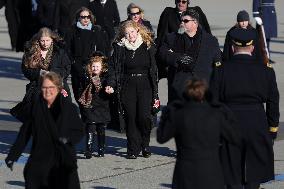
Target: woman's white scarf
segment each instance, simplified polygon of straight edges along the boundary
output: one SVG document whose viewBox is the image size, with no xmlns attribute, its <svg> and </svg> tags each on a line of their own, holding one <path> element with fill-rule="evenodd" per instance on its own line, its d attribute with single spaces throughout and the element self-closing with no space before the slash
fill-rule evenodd
<svg viewBox="0 0 284 189">
<path fill-rule="evenodd" d="M 141 35 L 140 36 L 139 32 L 136 40 L 134 43 L 130 43 L 125 37 L 121 39 L 121 40 L 118 44 L 121 46 L 123 46 L 127 48 L 128 50 L 132 50 L 134 51 L 140 47 L 140 46 L 143 42 Z"/>
</svg>

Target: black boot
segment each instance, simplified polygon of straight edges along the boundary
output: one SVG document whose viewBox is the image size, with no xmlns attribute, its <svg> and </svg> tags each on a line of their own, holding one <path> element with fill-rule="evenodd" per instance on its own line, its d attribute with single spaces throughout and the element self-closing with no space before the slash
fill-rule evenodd
<svg viewBox="0 0 284 189">
<path fill-rule="evenodd" d="M 98 157 L 104 157 L 105 149 L 105 127 L 104 125 L 100 125 L 98 126 L 97 127 L 97 133 L 98 149 Z"/>
<path fill-rule="evenodd" d="M 93 137 L 93 133 L 92 132 L 88 132 L 86 138 L 86 150 L 85 155 L 86 159 L 90 159 L 92 157 L 93 147 L 93 139 L 94 141 Z"/>
<path fill-rule="evenodd" d="M 151 154 L 149 147 L 144 147 L 146 148 L 142 148 L 142 155 L 144 158 L 148 158 L 152 155 Z"/>
</svg>

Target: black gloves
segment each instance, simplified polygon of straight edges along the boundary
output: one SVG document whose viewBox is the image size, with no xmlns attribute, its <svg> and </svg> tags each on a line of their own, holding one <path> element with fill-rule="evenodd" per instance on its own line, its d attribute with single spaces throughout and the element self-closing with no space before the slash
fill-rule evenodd
<svg viewBox="0 0 284 189">
<path fill-rule="evenodd" d="M 5 162 L 7 167 L 12 171 L 13 171 L 13 167 L 14 161 L 10 160 L 9 161 L 6 157 Z"/>
<path fill-rule="evenodd" d="M 178 69 L 179 71 L 188 72 L 193 72 L 195 66 L 195 62 L 193 58 L 192 57 L 187 55 L 184 55 L 180 57 L 177 61 L 178 65 Z"/>
</svg>

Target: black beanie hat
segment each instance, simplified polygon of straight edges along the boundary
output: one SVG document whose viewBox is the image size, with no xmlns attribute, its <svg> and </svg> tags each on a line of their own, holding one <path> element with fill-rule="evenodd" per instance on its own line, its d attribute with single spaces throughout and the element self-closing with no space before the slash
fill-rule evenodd
<svg viewBox="0 0 284 189">
<path fill-rule="evenodd" d="M 237 22 L 247 21 L 251 20 L 249 18 L 249 15 L 247 11 L 243 10 L 241 11 L 239 11 L 237 15 Z"/>
</svg>

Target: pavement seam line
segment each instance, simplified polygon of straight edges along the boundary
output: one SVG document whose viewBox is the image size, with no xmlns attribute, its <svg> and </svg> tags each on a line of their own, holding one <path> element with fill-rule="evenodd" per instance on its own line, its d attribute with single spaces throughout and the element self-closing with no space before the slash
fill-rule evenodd
<svg viewBox="0 0 284 189">
<path fill-rule="evenodd" d="M 95 181 L 102 180 L 109 178 L 117 177 L 118 176 L 125 175 L 131 173 L 140 171 L 153 168 L 162 166 L 172 164 L 176 162 L 175 160 L 173 161 L 172 161 L 156 165 L 152 166 L 150 166 L 142 168 L 129 171 L 121 173 L 110 175 L 94 179 L 84 181 L 80 181 L 80 183 L 87 183 Z"/>
</svg>

